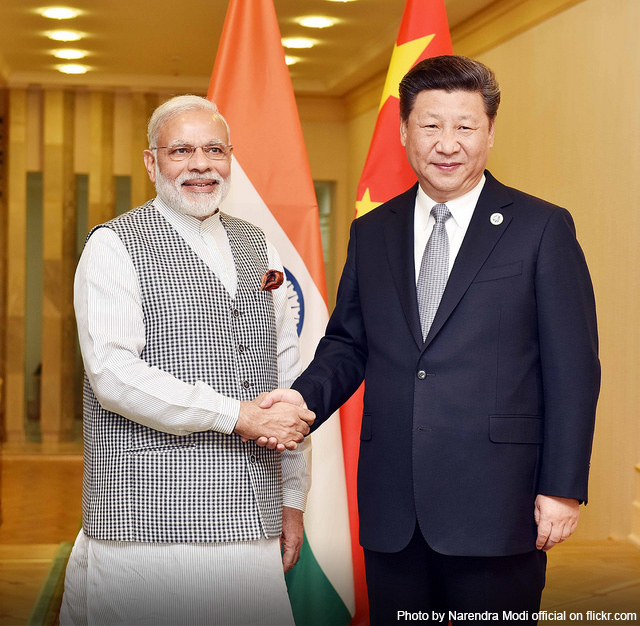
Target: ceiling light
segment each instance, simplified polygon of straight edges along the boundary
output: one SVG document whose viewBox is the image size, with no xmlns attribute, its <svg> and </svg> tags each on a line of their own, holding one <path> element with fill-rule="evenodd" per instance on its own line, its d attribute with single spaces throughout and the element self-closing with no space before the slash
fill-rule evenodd
<svg viewBox="0 0 640 626">
<path fill-rule="evenodd" d="M 80 40 L 84 35 L 76 31 L 57 30 L 55 31 L 50 31 L 46 33 L 49 38 L 58 41 L 75 41 Z"/>
<path fill-rule="evenodd" d="M 51 52 L 57 58 L 69 60 L 74 60 L 83 58 L 87 55 L 87 51 L 75 49 L 58 49 Z"/>
<path fill-rule="evenodd" d="M 289 66 L 299 62 L 300 58 L 292 56 L 286 55 L 285 58 L 286 65 Z"/>
<path fill-rule="evenodd" d="M 39 13 L 46 18 L 62 20 L 63 19 L 68 19 L 77 17 L 80 13 L 79 10 L 67 7 L 48 7 L 39 10 Z"/>
<path fill-rule="evenodd" d="M 307 16 L 309 17 L 300 18 L 298 21 L 302 26 L 312 28 L 326 28 L 335 25 L 335 20 L 330 18 L 319 16 Z"/>
<path fill-rule="evenodd" d="M 83 74 L 87 72 L 89 68 L 87 66 L 78 64 L 66 64 L 62 65 L 58 65 L 57 68 L 60 72 L 68 74 Z"/>
<path fill-rule="evenodd" d="M 354 1 L 356 0 L 329 0 L 327 1 L 336 2 L 341 2 L 345 3 Z"/>
<path fill-rule="evenodd" d="M 282 38 L 282 45 L 286 48 L 293 48 L 297 49 L 310 48 L 314 46 L 316 42 L 314 40 L 306 38 Z"/>
</svg>

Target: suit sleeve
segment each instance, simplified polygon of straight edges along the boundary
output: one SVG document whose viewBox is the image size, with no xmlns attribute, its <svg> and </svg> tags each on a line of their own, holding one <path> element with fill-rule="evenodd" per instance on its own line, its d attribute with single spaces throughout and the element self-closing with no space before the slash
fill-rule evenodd
<svg viewBox="0 0 640 626">
<path fill-rule="evenodd" d="M 329 320 L 325 335 L 320 341 L 313 360 L 309 366 L 292 386 L 301 393 L 310 409 L 317 414 L 313 429 L 317 428 L 355 392 L 363 381 L 367 356 L 366 336 L 359 296 L 358 281 L 357 220 L 353 221 L 351 229 L 346 262 L 340 281 L 335 309 Z"/>
<path fill-rule="evenodd" d="M 541 240 L 535 279 L 539 340 L 544 400 L 544 445 L 538 493 L 553 496 L 570 497 L 586 502 L 589 465 L 594 427 L 596 406 L 600 384 L 600 369 L 594 293 L 584 256 L 575 236 L 573 220 L 566 210 L 554 212 L 548 223 Z"/>
</svg>

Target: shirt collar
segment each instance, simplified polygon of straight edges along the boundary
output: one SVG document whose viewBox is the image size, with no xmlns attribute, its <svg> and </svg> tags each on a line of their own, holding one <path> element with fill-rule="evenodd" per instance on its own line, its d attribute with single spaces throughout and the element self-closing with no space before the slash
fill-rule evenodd
<svg viewBox="0 0 640 626">
<path fill-rule="evenodd" d="M 484 173 L 477 185 L 471 190 L 462 196 L 446 202 L 453 219 L 458 227 L 466 231 L 471 220 L 476 205 L 486 180 Z M 419 228 L 426 229 L 428 226 L 430 218 L 430 212 L 433 206 L 439 203 L 431 199 L 419 185 L 416 200 L 416 206 L 415 219 Z"/>
</svg>

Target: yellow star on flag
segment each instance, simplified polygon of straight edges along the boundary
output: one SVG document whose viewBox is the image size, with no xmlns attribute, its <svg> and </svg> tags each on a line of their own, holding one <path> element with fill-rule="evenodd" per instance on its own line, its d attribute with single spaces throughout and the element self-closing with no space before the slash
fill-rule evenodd
<svg viewBox="0 0 640 626">
<path fill-rule="evenodd" d="M 365 214 L 374 209 L 382 204 L 381 202 L 376 202 L 371 200 L 370 195 L 370 189 L 367 187 L 363 195 L 362 199 L 356 202 L 356 216 L 359 217 Z"/>
<path fill-rule="evenodd" d="M 428 46 L 436 34 L 432 34 L 424 37 L 413 40 L 400 45 L 395 44 L 380 103 L 379 109 L 381 109 L 389 97 L 399 98 L 398 86 L 401 80 Z"/>
</svg>

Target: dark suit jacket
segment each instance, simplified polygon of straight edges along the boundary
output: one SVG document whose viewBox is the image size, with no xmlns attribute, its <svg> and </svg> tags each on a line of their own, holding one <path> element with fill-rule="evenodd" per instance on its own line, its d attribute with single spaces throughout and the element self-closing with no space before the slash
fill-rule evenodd
<svg viewBox="0 0 640 626">
<path fill-rule="evenodd" d="M 358 473 L 360 541 L 365 548 L 385 552 L 399 551 L 409 543 L 417 520 L 427 542 L 438 552 L 451 555 L 498 556 L 535 550 L 534 500 L 538 493 L 586 500 L 589 462 L 600 377 L 594 295 L 584 256 L 576 240 L 572 218 L 566 210 L 502 185 L 487 172 L 487 178 L 426 342 L 422 341 L 415 284 L 413 222 L 416 186 L 353 222 L 347 257 L 334 310 L 312 363 L 294 384 L 317 416 L 314 428 L 321 424 L 366 380 Z M 489 219 L 496 212 L 504 219 L 496 226 Z"/>
</svg>

